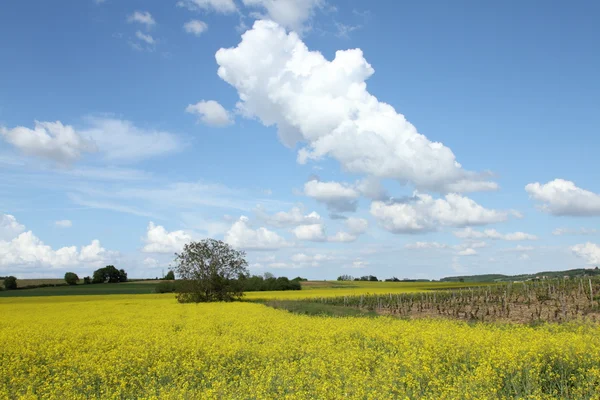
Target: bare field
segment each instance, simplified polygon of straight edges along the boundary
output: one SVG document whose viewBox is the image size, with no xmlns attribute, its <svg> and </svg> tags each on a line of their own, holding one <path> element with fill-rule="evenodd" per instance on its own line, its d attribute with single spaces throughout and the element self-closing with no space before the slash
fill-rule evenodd
<svg viewBox="0 0 600 400">
<path fill-rule="evenodd" d="M 332 290 L 328 291 L 328 296 L 307 296 L 303 301 L 321 303 L 334 306 L 352 307 L 376 312 L 379 314 L 413 318 L 426 318 L 439 317 L 472 321 L 529 323 L 546 322 L 564 322 L 585 319 L 595 322 L 600 321 L 600 278 L 579 278 L 570 280 L 558 279 L 554 280 L 512 283 L 465 288 L 454 288 L 454 290 L 432 291 L 436 285 L 422 286 L 420 290 L 412 290 L 418 287 L 405 287 L 404 293 L 399 291 L 384 293 L 385 289 L 373 290 L 368 293 L 349 294 L 344 291 L 336 292 Z M 326 292 L 314 290 L 313 293 Z"/>
<path fill-rule="evenodd" d="M 49 285 L 64 284 L 66 283 L 64 279 L 17 279 L 17 288 L 23 288 L 32 286 L 45 285 Z M 3 287 L 4 281 L 0 279 L 0 286 Z"/>
</svg>

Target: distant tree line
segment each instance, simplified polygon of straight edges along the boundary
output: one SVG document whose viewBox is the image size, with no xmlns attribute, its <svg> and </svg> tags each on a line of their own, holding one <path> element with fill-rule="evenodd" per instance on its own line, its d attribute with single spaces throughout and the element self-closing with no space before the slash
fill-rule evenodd
<svg viewBox="0 0 600 400">
<path fill-rule="evenodd" d="M 303 278 L 298 277 L 291 280 L 286 277 L 262 276 L 255 275 L 251 276 L 242 275 L 239 279 L 242 286 L 243 291 L 272 291 L 295 290 L 301 290 L 301 282 Z"/>
<path fill-rule="evenodd" d="M 112 265 L 108 265 L 93 272 L 93 278 L 86 276 L 83 280 L 84 284 L 112 283 L 127 282 L 127 274 L 124 269 L 118 269 Z M 45 283 L 34 285 L 27 285 L 26 288 L 30 289 L 34 288 L 49 287 L 72 285 L 77 285 L 80 280 L 79 276 L 73 272 L 67 272 L 64 276 L 65 283 Z M 0 276 L 0 280 L 3 281 L 4 290 L 14 290 L 18 288 L 17 282 L 17 278 L 13 276 Z M 0 291 L 2 288 L 0 285 Z"/>
<path fill-rule="evenodd" d="M 91 284 L 112 283 L 127 282 L 128 278 L 125 269 L 118 269 L 113 265 L 109 265 L 102 268 L 100 268 L 94 271 L 92 277 L 87 276 L 83 278 L 83 284 Z M 69 285 L 77 285 L 80 280 L 79 276 L 73 272 L 66 272 L 64 278 L 65 282 Z"/>
<path fill-rule="evenodd" d="M 367 275 L 359 277 L 354 277 L 350 275 L 341 275 L 336 279 L 339 281 L 379 281 L 376 276 L 371 275 Z M 431 282 L 427 279 L 400 279 L 396 277 L 388 278 L 384 279 L 385 282 Z"/>
<path fill-rule="evenodd" d="M 359 277 L 355 277 L 348 275 L 342 275 L 337 278 L 338 281 L 378 281 L 377 277 L 372 275 L 367 275 Z"/>
<path fill-rule="evenodd" d="M 235 279 L 229 280 L 226 285 L 242 292 L 274 291 L 301 290 L 301 282 L 308 280 L 299 276 L 293 279 L 285 277 L 274 277 L 267 273 L 266 276 L 254 275 L 242 275 Z M 185 287 L 188 283 L 184 280 L 174 281 L 172 280 L 168 281 L 164 280 L 156 286 L 155 291 L 158 293 L 168 293 L 177 292 Z"/>
</svg>

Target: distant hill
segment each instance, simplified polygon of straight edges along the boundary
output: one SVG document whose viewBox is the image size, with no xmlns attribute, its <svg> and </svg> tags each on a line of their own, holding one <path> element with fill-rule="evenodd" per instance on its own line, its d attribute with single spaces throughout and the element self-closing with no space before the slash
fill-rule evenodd
<svg viewBox="0 0 600 400">
<path fill-rule="evenodd" d="M 533 274 L 510 275 L 496 274 L 472 275 L 447 277 L 440 279 L 440 281 L 449 282 L 492 282 L 515 281 L 523 281 L 535 279 L 541 279 L 562 278 L 566 276 L 570 278 L 589 276 L 595 276 L 600 275 L 600 269 L 597 267 L 593 269 L 575 269 L 560 271 L 546 271 Z"/>
</svg>

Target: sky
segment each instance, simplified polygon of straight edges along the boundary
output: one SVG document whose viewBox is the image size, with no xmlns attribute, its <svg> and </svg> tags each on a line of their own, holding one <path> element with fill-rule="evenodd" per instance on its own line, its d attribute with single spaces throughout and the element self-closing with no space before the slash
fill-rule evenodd
<svg viewBox="0 0 600 400">
<path fill-rule="evenodd" d="M 21 278 L 62 277 L 68 270 L 84 276 L 109 263 L 126 270 L 131 278 L 161 277 L 186 243 L 214 237 L 246 252 L 250 273 L 332 280 L 341 275 L 433 279 L 455 275 L 496 273 L 511 274 L 594 267 L 600 264 L 600 131 L 600 53 L 596 50 L 600 39 L 600 2 L 582 1 L 422 2 L 342 0 L 75 0 L 56 2 L 25 0 L 0 4 L 0 274 Z"/>
</svg>

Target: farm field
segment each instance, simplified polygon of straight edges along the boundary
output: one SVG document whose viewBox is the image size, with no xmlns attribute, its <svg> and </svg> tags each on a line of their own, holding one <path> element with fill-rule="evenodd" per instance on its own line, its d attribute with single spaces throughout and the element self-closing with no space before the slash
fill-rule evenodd
<svg viewBox="0 0 600 400">
<path fill-rule="evenodd" d="M 403 398 L 452 399 L 513 398 L 600 398 L 600 326 L 592 324 L 573 323 L 536 326 L 480 323 L 474 324 L 448 320 L 405 320 L 388 317 L 364 318 L 334 318 L 296 315 L 254 303 L 177 304 L 172 295 L 148 295 L 74 296 L 11 298 L 0 299 L 0 314 L 4 320 L 0 327 L 0 398 L 146 398 L 175 399 L 183 398 L 330 399 L 349 398 L 372 399 Z"/>
<path fill-rule="evenodd" d="M 315 297 L 345 296 L 362 294 L 395 293 L 416 292 L 430 290 L 456 288 L 473 286 L 473 283 L 440 282 L 361 282 L 315 281 L 302 282 L 302 291 L 294 291 L 252 292 L 247 292 L 245 298 L 249 300 L 270 299 L 297 299 Z M 69 295 L 81 295 L 134 294 L 149 294 L 154 293 L 154 288 L 161 281 L 153 280 L 137 281 L 114 284 L 101 284 L 83 285 L 34 288 L 14 291 L 0 291 L 0 297 L 62 296 Z M 22 280 L 26 282 L 49 283 L 44 280 Z M 54 283 L 64 283 L 64 280 L 46 280 Z"/>
<path fill-rule="evenodd" d="M 50 296 L 64 296 L 87 295 L 131 294 L 149 294 L 154 293 L 154 289 L 158 281 L 144 281 L 140 282 L 128 282 L 113 284 L 90 284 L 86 285 L 82 284 L 71 286 L 41 287 L 17 290 L 6 290 L 0 291 L 0 298 L 7 297 L 27 297 Z"/>
<path fill-rule="evenodd" d="M 458 283 L 452 282 L 379 282 L 357 281 L 310 281 L 302 283 L 302 291 L 296 291 L 246 292 L 244 298 L 250 300 L 290 299 L 325 298 L 343 296 L 349 296 L 365 294 L 408 293 L 421 292 L 435 290 L 442 290 L 462 288 L 478 285 L 492 285 L 490 284 Z"/>
<path fill-rule="evenodd" d="M 34 286 L 46 284 L 49 285 L 62 285 L 66 283 L 64 279 L 52 279 L 21 279 L 17 280 L 17 287 L 22 288 L 30 286 Z M 0 287 L 2 287 L 4 282 L 3 279 L 0 279 Z"/>
</svg>

